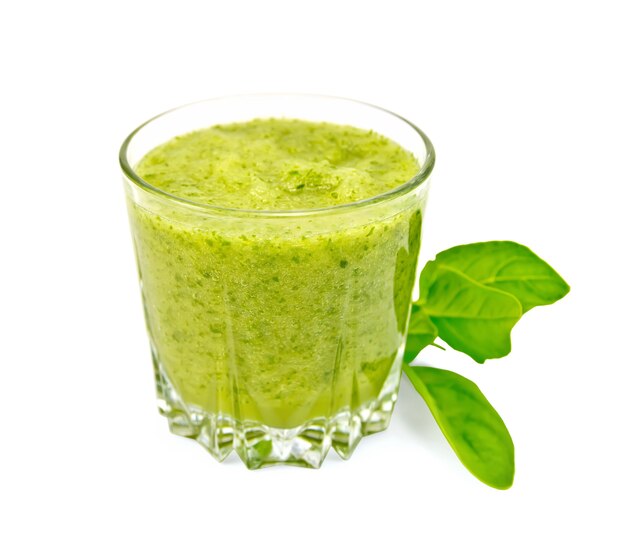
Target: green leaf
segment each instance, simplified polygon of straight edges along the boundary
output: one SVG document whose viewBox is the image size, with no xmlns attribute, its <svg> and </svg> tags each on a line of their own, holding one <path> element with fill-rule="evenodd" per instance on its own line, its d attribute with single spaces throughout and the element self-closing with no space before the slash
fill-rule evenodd
<svg viewBox="0 0 626 548">
<path fill-rule="evenodd" d="M 503 357 L 511 351 L 510 333 L 512 328 L 522 315 L 522 306 L 515 297 L 498 289 L 492 288 L 479 284 L 458 271 L 439 264 L 435 261 L 429 261 L 420 276 L 420 299 L 418 303 L 422 312 L 428 316 L 437 329 L 438 335 L 453 348 L 467 354 L 479 363 L 483 363 L 486 359 Z"/>
<path fill-rule="evenodd" d="M 508 489 L 512 485 L 515 471 L 513 442 L 504 422 L 479 389 L 472 381 L 451 371 L 421 366 L 414 367 L 404 364 L 403 369 L 413 385 L 426 402 L 441 430 L 462 463 L 479 480 L 496 489 Z"/>
<path fill-rule="evenodd" d="M 409 363 L 427 346 L 433 343 L 437 336 L 437 329 L 426 314 L 417 305 L 413 304 L 412 310 L 408 328 L 408 333 L 404 356 L 404 361 Z"/>
<path fill-rule="evenodd" d="M 569 286 L 555 270 L 527 247 L 511 241 L 491 241 L 453 247 L 436 255 L 435 263 L 460 272 L 477 283 L 509 293 L 519 300 L 524 313 L 536 306 L 552 304 L 566 295 L 569 291 Z"/>
</svg>

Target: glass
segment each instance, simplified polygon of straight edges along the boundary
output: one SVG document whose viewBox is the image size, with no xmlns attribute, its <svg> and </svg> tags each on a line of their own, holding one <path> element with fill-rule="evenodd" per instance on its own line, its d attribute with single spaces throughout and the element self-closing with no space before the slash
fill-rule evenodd
<svg viewBox="0 0 626 548">
<path fill-rule="evenodd" d="M 171 432 L 195 439 L 220 461 L 234 449 L 249 469 L 279 463 L 319 468 L 330 447 L 347 459 L 363 436 L 386 429 L 396 400 L 420 240 L 421 227 L 429 177 L 434 164 L 434 151 L 428 138 L 414 125 L 389 111 L 347 99 L 302 95 L 252 95 L 213 99 L 171 110 L 143 124 L 124 141 L 120 156 L 156 380 L 159 411 L 168 419 Z M 345 124 L 382 133 L 413 153 L 421 167 L 412 179 L 385 194 L 345 205 L 300 211 L 262 211 L 225 208 L 189 201 L 149 185 L 139 177 L 133 168 L 149 150 L 175 136 L 212 125 L 270 117 L 283 117 Z"/>
</svg>

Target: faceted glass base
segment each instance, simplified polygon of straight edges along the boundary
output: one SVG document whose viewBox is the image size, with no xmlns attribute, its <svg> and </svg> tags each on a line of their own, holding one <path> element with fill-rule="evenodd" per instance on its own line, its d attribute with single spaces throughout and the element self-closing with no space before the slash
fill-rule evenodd
<svg viewBox="0 0 626 548">
<path fill-rule="evenodd" d="M 234 450 L 250 470 L 278 464 L 285 464 L 319 469 L 331 446 L 342 459 L 349 458 L 363 436 L 387 429 L 397 396 L 397 375 L 390 375 L 391 386 L 388 382 L 381 397 L 354 410 L 346 409 L 330 417 L 322 417 L 310 420 L 296 428 L 286 429 L 269 427 L 257 421 L 240 421 L 230 416 L 210 413 L 183 403 L 158 362 L 154 360 L 159 412 L 168 419 L 170 431 L 177 435 L 194 439 L 209 451 L 218 461 L 222 461 Z"/>
</svg>

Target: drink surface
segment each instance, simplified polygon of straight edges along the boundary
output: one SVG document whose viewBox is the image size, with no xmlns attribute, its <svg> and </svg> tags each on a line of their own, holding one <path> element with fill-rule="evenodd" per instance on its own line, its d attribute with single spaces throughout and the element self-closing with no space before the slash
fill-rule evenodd
<svg viewBox="0 0 626 548">
<path fill-rule="evenodd" d="M 293 428 L 309 420 L 359 408 L 377 399 L 393 374 L 393 390 L 397 389 L 398 365 L 413 288 L 420 237 L 423 196 L 414 193 L 384 204 L 364 205 L 361 212 L 334 212 L 311 218 L 297 216 L 262 220 L 179 212 L 180 204 L 150 206 L 131 198 L 129 206 L 147 321 L 156 360 L 186 411 L 207 416 L 224 415 L 239 421 L 256 421 L 275 428 Z M 178 137 L 149 152 L 136 167 L 139 175 L 153 186 L 194 201 L 241 209 L 284 210 L 325 207 L 356 201 L 383 193 L 408 181 L 419 171 L 415 158 L 397 144 L 377 134 L 347 126 L 293 120 L 267 119 L 213 127 Z"/>
<path fill-rule="evenodd" d="M 266 210 L 312 209 L 349 203 L 381 194 L 409 181 L 417 172 L 417 163 L 412 154 L 384 136 L 354 127 L 287 119 L 259 119 L 247 122 L 216 126 L 177 137 L 151 151 L 140 162 L 137 172 L 144 180 L 172 194 L 199 202 L 232 208 Z"/>
</svg>

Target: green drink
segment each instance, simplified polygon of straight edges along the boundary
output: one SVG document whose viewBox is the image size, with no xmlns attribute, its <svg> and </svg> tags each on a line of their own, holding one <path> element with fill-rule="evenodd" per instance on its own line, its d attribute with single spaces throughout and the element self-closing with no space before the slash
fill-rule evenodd
<svg viewBox="0 0 626 548">
<path fill-rule="evenodd" d="M 250 468 L 281 462 L 318 467 L 330 445 L 347 458 L 363 435 L 386 428 L 396 396 L 400 361 L 414 282 L 425 193 L 423 159 L 376 132 L 343 124 L 309 121 L 285 116 L 248 119 L 240 122 L 201 125 L 153 147 L 146 142 L 140 156 L 127 166 L 129 210 L 158 385 L 160 406 L 174 432 L 195 438 L 220 460 L 234 448 Z M 299 101 L 334 101 L 307 97 Z"/>
</svg>

